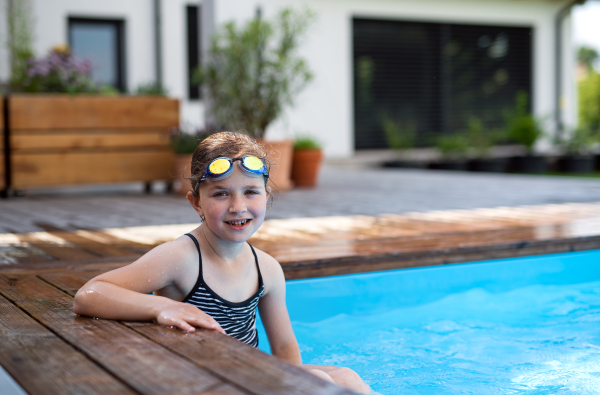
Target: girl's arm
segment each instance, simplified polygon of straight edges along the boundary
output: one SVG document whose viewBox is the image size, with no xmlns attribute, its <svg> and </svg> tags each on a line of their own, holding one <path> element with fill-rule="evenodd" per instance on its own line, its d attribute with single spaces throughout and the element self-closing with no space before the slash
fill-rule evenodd
<svg viewBox="0 0 600 395">
<path fill-rule="evenodd" d="M 158 246 L 130 265 L 99 275 L 88 282 L 76 293 L 73 309 L 76 314 L 102 318 L 138 321 L 155 320 L 160 324 L 177 327 L 183 330 L 193 332 L 195 326 L 223 331 L 215 320 L 194 306 L 176 301 L 166 297 L 150 295 L 154 290 L 166 290 L 168 294 L 177 294 L 182 284 L 182 280 L 189 276 L 193 263 L 186 251 L 189 247 L 183 239 L 177 240 Z"/>
<path fill-rule="evenodd" d="M 265 285 L 265 295 L 260 299 L 259 308 L 261 319 L 265 328 L 271 349 L 272 354 L 289 362 L 297 364 L 302 364 L 301 357 L 297 341 L 293 331 L 288 312 L 285 299 L 286 295 L 285 280 L 282 268 L 276 260 L 265 253 L 261 253 L 259 261 L 266 264 L 261 265 L 261 271 Z"/>
</svg>

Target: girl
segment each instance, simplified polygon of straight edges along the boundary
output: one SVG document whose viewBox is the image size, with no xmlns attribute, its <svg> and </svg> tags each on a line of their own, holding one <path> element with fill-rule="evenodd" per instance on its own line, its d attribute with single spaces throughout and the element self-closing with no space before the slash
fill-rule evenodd
<svg viewBox="0 0 600 395">
<path fill-rule="evenodd" d="M 201 219 L 201 225 L 189 233 L 155 248 L 130 265 L 97 276 L 82 287 L 75 297 L 73 309 L 76 314 L 118 320 L 154 320 L 159 324 L 176 327 L 192 333 L 197 327 L 215 330 L 257 347 L 258 343 L 255 319 L 257 305 L 266 331 L 273 355 L 295 364 L 301 364 L 300 352 L 290 321 L 285 301 L 285 280 L 281 265 L 273 258 L 245 242 L 260 228 L 265 216 L 270 190 L 267 186 L 269 169 L 265 150 L 248 136 L 240 133 L 223 132 L 212 135 L 201 142 L 195 150 L 192 160 L 190 181 L 194 190 L 188 192 L 187 198 Z M 355 391 L 370 393 L 369 387 L 351 369 L 325 366 L 301 365 L 312 373 Z"/>
</svg>

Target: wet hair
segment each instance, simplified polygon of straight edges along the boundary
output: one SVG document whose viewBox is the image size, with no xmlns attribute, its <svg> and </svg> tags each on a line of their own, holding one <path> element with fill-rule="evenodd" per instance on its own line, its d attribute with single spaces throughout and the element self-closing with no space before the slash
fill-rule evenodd
<svg viewBox="0 0 600 395">
<path fill-rule="evenodd" d="M 196 187 L 201 177 L 203 172 L 211 161 L 217 158 L 222 157 L 235 158 L 247 155 L 255 156 L 262 159 L 270 171 L 270 164 L 267 152 L 264 147 L 249 136 L 240 132 L 220 132 L 211 135 L 199 143 L 193 154 L 191 164 L 191 177 L 188 179 L 191 183 L 194 196 L 199 197 L 199 192 Z"/>
</svg>

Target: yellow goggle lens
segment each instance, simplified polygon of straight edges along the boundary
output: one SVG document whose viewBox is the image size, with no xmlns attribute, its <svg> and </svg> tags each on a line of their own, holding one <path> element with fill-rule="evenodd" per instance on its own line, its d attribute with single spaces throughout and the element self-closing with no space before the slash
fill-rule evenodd
<svg viewBox="0 0 600 395">
<path fill-rule="evenodd" d="M 249 156 L 244 158 L 244 163 L 243 161 L 244 166 L 250 170 L 257 171 L 263 168 L 264 164 L 262 160 L 257 157 L 253 156 Z"/>
<path fill-rule="evenodd" d="M 210 165 L 208 170 L 213 174 L 217 175 L 225 173 L 229 168 L 231 164 L 230 163 L 227 159 L 219 159 L 214 161 L 210 164 Z"/>
</svg>

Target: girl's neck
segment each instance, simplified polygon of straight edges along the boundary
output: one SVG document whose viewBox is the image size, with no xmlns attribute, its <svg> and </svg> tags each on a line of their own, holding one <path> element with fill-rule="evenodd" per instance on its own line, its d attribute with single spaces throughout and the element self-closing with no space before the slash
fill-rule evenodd
<svg viewBox="0 0 600 395">
<path fill-rule="evenodd" d="M 224 240 L 218 237 L 212 232 L 204 222 L 198 229 L 200 235 L 205 244 L 207 245 L 211 255 L 213 254 L 217 257 L 224 261 L 230 262 L 235 260 L 242 254 L 245 242 L 239 243 L 235 243 Z"/>
</svg>

